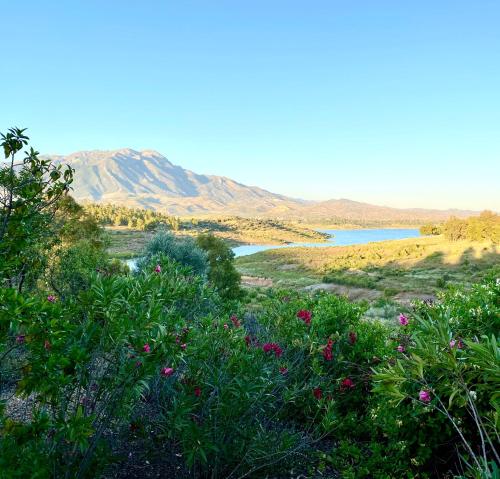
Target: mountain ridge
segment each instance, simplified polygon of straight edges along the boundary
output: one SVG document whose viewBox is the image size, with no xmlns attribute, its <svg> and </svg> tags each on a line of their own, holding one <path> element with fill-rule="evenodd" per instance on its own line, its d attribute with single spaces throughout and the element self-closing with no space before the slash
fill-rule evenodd
<svg viewBox="0 0 500 479">
<path fill-rule="evenodd" d="M 254 186 L 249 186 L 224 176 L 199 174 L 175 164 L 159 152 L 150 149 L 140 150 L 123 148 L 114 150 L 90 150 L 75 152 L 68 155 L 42 155 L 57 163 L 67 163 L 76 169 L 72 195 L 80 202 L 115 203 L 127 206 L 159 210 L 180 216 L 224 214 L 247 216 L 261 216 L 294 219 L 304 218 L 315 220 L 339 219 L 357 221 L 438 221 L 447 219 L 451 215 L 462 217 L 478 214 L 474 211 L 457 209 L 439 210 L 420 208 L 393 208 L 365 203 L 343 198 L 323 201 L 315 201 L 289 197 Z"/>
</svg>

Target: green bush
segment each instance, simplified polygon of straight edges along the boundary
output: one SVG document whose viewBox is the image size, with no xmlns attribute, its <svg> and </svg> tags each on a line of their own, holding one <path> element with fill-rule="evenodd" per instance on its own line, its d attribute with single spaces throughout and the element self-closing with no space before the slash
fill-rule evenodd
<svg viewBox="0 0 500 479">
<path fill-rule="evenodd" d="M 23 296 L 12 289 L 0 289 L 0 355 L 3 359 L 0 372 L 0 387 L 16 384 L 16 393 L 22 397 L 24 417 L 19 418 L 0 415 L 0 469 L 5 477 L 52 477 L 52 472 L 57 470 L 57 476 L 78 477 L 92 475 L 108 462 L 111 445 L 104 433 L 111 428 L 117 431 L 126 426 L 155 383 L 163 381 L 162 368 L 179 366 L 182 362 L 182 352 L 175 340 L 175 334 L 199 317 L 216 310 L 219 299 L 204 287 L 201 278 L 193 278 L 188 269 L 169 262 L 163 257 L 164 273 L 143 273 L 137 277 L 93 275 L 89 289 L 81 293 L 79 302 L 65 302 L 56 297 Z"/>
<path fill-rule="evenodd" d="M 194 239 L 188 237 L 184 238 L 179 238 L 168 232 L 162 231 L 156 234 L 146 246 L 145 250 L 141 258 L 137 263 L 137 268 L 138 272 L 143 271 L 151 262 L 154 258 L 158 258 L 158 255 L 164 255 L 173 260 L 185 266 L 189 266 L 194 274 L 202 276 L 207 276 L 209 266 L 207 254 L 197 245 Z"/>
<path fill-rule="evenodd" d="M 398 336 L 398 341 L 404 348 L 397 361 L 385 365 L 379 368 L 375 377 L 375 390 L 392 409 L 403 413 L 400 417 L 401 425 L 399 434 L 393 434 L 393 441 L 404 440 L 409 450 L 418 451 L 413 462 L 427 470 L 467 470 L 466 477 L 493 478 L 498 460 L 498 422 L 500 407 L 498 391 L 500 382 L 500 354 L 494 331 L 498 332 L 500 287 L 495 280 L 476 286 L 472 292 L 451 292 L 446 294 L 440 304 L 420 304 L 409 325 Z M 461 454 L 461 460 L 454 455 L 446 455 L 446 451 L 457 447 Z M 388 430 L 387 423 L 381 423 L 382 430 Z M 418 430 L 418 436 L 411 432 Z"/>
</svg>

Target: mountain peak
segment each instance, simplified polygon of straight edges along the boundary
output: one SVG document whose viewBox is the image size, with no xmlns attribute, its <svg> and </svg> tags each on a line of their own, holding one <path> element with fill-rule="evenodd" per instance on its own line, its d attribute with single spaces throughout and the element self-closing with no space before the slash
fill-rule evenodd
<svg viewBox="0 0 500 479">
<path fill-rule="evenodd" d="M 414 209 L 398 209 L 367 204 L 347 199 L 333 199 L 321 202 L 300 200 L 269 192 L 260 188 L 247 186 L 222 176 L 196 174 L 172 163 L 158 151 L 147 149 L 138 151 L 130 148 L 123 148 L 109 151 L 97 150 L 75 152 L 66 156 L 47 156 L 58 163 L 69 163 L 76 169 L 72 193 L 77 200 L 107 203 L 116 203 L 127 206 L 154 209 L 177 215 L 223 214 L 249 216 L 261 216 L 296 219 L 301 218 L 330 221 L 341 218 L 353 221 L 385 221 L 389 222 L 422 221 L 442 221 L 450 215 L 449 211 Z M 474 212 L 454 211 L 456 216 L 468 216 Z"/>
</svg>

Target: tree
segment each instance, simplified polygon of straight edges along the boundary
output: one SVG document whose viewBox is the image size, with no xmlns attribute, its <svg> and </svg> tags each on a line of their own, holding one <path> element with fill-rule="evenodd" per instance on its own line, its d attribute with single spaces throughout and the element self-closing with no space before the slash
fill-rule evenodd
<svg viewBox="0 0 500 479">
<path fill-rule="evenodd" d="M 234 257 L 234 253 L 222 239 L 218 238 L 211 234 L 198 235 L 197 242 L 198 246 L 207 252 L 210 267 L 208 275 L 208 279 L 217 289 L 221 297 L 228 299 L 236 299 L 241 296 L 242 292 L 240 285 L 241 276 L 234 266 L 233 261 Z"/>
<path fill-rule="evenodd" d="M 73 169 L 69 166 L 57 165 L 48 160 L 41 159 L 38 152 L 31 147 L 25 152 L 25 156 L 20 162 L 16 162 L 17 155 L 28 143 L 29 137 L 25 135 L 25 129 L 10 128 L 6 134 L 0 134 L 1 143 L 6 161 L 0 165 L 0 277 L 11 286 L 16 286 L 20 291 L 28 275 L 33 275 L 35 270 L 40 271 L 43 264 L 43 254 L 57 239 L 52 233 L 52 223 L 60 200 L 68 191 L 73 178 Z"/>
</svg>

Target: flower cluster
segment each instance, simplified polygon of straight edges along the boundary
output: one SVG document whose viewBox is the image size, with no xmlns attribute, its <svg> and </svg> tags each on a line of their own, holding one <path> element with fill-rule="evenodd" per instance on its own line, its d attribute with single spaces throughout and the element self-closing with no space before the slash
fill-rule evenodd
<svg viewBox="0 0 500 479">
<path fill-rule="evenodd" d="M 233 326 L 237 328 L 241 326 L 241 323 L 236 315 L 233 314 L 230 318 L 231 322 L 232 322 Z"/>
<path fill-rule="evenodd" d="M 297 312 L 297 317 L 302 320 L 303 320 L 306 325 L 310 325 L 311 323 L 312 315 L 311 311 L 307 310 L 301 310 Z"/>
<path fill-rule="evenodd" d="M 431 396 L 429 391 L 425 390 L 421 390 L 419 393 L 419 400 L 425 403 L 429 403 L 431 400 Z"/>
<path fill-rule="evenodd" d="M 333 358 L 332 348 L 333 346 L 333 341 L 332 339 L 328 339 L 327 345 L 324 347 L 323 352 L 323 356 L 326 361 L 331 361 Z"/>
<path fill-rule="evenodd" d="M 402 312 L 399 316 L 399 321 L 400 325 L 405 326 L 407 326 L 409 324 L 409 320 L 408 320 L 407 316 L 405 316 Z"/>
<path fill-rule="evenodd" d="M 354 388 L 355 386 L 354 382 L 349 378 L 346 378 L 341 382 L 340 389 L 343 391 L 349 390 Z"/>
<path fill-rule="evenodd" d="M 281 347 L 278 344 L 274 343 L 265 343 L 263 346 L 263 351 L 266 353 L 270 352 L 274 352 L 276 357 L 280 357 L 282 355 L 283 351 Z"/>
</svg>

